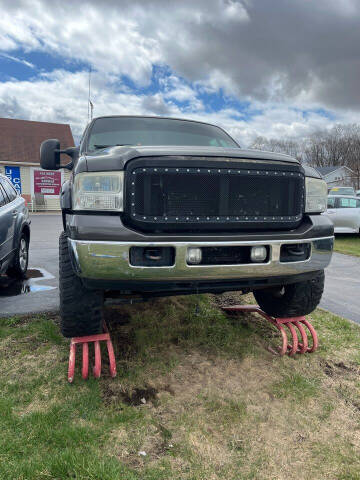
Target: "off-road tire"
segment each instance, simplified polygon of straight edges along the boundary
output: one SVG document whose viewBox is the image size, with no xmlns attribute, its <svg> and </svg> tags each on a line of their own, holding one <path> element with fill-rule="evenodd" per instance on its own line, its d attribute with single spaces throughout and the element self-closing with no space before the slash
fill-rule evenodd
<svg viewBox="0 0 360 480">
<path fill-rule="evenodd" d="M 255 290 L 253 294 L 261 309 L 269 315 L 276 317 L 283 318 L 303 316 L 311 313 L 317 307 L 320 302 L 324 288 L 324 271 L 321 271 L 317 276 L 309 280 L 304 281 L 292 284 L 284 285 L 283 289 L 267 289 Z"/>
<path fill-rule="evenodd" d="M 61 331 L 64 336 L 69 338 L 73 337 L 97 334 L 101 332 L 103 317 L 103 291 L 91 290 L 85 288 L 80 278 L 75 273 L 71 261 L 68 248 L 68 241 L 66 233 L 62 232 L 59 239 L 59 280 L 60 302 L 60 309 Z"/>
<path fill-rule="evenodd" d="M 14 259 L 11 265 L 8 269 L 6 273 L 10 277 L 21 279 L 25 278 L 28 266 L 29 252 L 29 239 L 27 235 L 23 232 L 21 235 L 18 246 L 15 253 Z M 26 259 L 22 261 L 21 256 L 21 251 L 25 246 L 26 252 Z"/>
</svg>

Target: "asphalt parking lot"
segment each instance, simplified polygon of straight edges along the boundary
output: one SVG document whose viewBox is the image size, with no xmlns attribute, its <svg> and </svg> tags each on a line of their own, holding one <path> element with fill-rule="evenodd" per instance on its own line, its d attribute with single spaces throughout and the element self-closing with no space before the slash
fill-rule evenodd
<svg viewBox="0 0 360 480">
<path fill-rule="evenodd" d="M 25 288 L 22 284 L 6 286 L 0 284 L 0 316 L 8 316 L 16 314 L 22 314 L 53 311 L 57 310 L 59 305 L 58 278 L 58 239 L 62 229 L 61 214 L 33 214 L 31 217 L 31 236 L 29 262 L 29 270 L 40 270 L 44 276 L 31 280 L 32 284 L 29 289 Z M 25 293 L 20 291 L 25 289 Z"/>
<path fill-rule="evenodd" d="M 59 304 L 58 293 L 58 240 L 62 227 L 60 214 L 32 214 L 31 239 L 29 269 L 35 271 L 39 270 L 43 276 L 29 281 L 28 289 L 16 284 L 14 288 L 0 284 L 0 316 L 7 316 L 11 315 L 53 311 L 57 311 Z M 332 262 L 326 273 L 325 291 L 320 306 L 332 312 L 349 319 L 360 323 L 360 258 L 341 254 L 334 253 Z"/>
</svg>

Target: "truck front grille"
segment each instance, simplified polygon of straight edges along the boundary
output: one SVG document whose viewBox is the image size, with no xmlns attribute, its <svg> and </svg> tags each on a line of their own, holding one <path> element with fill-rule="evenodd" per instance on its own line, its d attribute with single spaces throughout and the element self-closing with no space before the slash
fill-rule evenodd
<svg viewBox="0 0 360 480">
<path fill-rule="evenodd" d="M 186 230 L 224 230 L 258 228 L 292 228 L 298 225 L 302 217 L 304 198 L 304 176 L 299 165 L 283 165 L 232 162 L 231 166 L 221 163 L 208 162 L 208 166 L 201 165 L 194 159 L 191 164 L 169 162 L 165 165 L 159 161 L 146 161 L 143 165 L 139 159 L 127 173 L 127 209 L 129 221 L 145 230 L 167 231 Z"/>
</svg>

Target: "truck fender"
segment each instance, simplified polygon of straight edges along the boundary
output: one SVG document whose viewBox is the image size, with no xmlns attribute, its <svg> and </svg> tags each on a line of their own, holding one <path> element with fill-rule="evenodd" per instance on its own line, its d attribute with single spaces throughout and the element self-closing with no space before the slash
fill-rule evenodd
<svg viewBox="0 0 360 480">
<path fill-rule="evenodd" d="M 66 210 L 71 209 L 71 193 L 70 180 L 66 180 L 62 186 L 62 188 L 60 196 L 60 202 L 61 208 L 62 210 Z"/>
</svg>

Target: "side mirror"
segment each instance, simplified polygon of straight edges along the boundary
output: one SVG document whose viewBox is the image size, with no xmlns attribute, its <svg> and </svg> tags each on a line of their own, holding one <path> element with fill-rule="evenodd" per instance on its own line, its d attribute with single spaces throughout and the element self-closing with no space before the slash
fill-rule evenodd
<svg viewBox="0 0 360 480">
<path fill-rule="evenodd" d="M 40 147 L 40 163 L 42 168 L 48 170 L 58 170 L 60 167 L 60 144 L 59 140 L 55 139 L 50 139 L 43 142 Z"/>
</svg>

